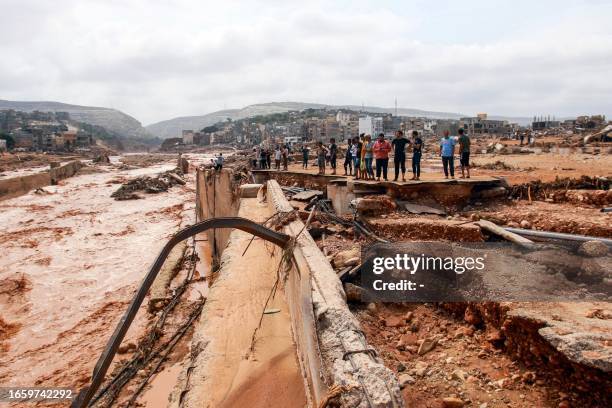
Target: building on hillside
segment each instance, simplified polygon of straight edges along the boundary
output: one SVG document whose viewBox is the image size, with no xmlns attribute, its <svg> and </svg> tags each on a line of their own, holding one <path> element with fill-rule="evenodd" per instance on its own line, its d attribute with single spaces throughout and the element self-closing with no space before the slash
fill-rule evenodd
<svg viewBox="0 0 612 408">
<path fill-rule="evenodd" d="M 351 113 L 345 112 L 341 111 L 338 111 L 336 115 L 336 120 L 340 125 L 341 126 L 347 126 L 350 122 L 355 120 L 356 119 L 356 115 Z"/>
<path fill-rule="evenodd" d="M 359 118 L 359 125 L 358 130 L 359 134 L 369 134 L 374 137 L 380 133 L 384 133 L 384 126 L 382 117 L 374 117 L 368 115 Z"/>
<path fill-rule="evenodd" d="M 484 135 L 509 135 L 513 133 L 514 129 L 507 121 L 499 120 L 494 120 L 488 119 L 488 115 L 485 113 L 480 113 L 475 117 L 469 117 L 461 118 L 459 122 L 459 127 L 463 128 L 468 134 L 473 136 Z"/>
<path fill-rule="evenodd" d="M 553 117 L 552 120 L 550 116 L 544 117 L 543 116 L 539 117 L 534 116 L 532 124 L 532 130 L 536 131 L 540 131 L 548 129 L 557 128 L 561 127 L 561 122 L 557 120 Z"/>
<path fill-rule="evenodd" d="M 185 145 L 189 145 L 194 144 L 194 134 L 193 130 L 183 130 L 182 133 L 182 138 L 183 142 Z"/>
<path fill-rule="evenodd" d="M 434 134 L 438 136 L 442 136 L 446 130 L 451 134 L 455 136 L 458 132 L 459 127 L 459 123 L 457 120 L 447 119 L 438 119 L 432 127 Z"/>
<path fill-rule="evenodd" d="M 77 142 L 77 132 L 73 130 L 69 130 L 61 133 L 63 137 L 66 150 L 70 150 L 76 146 Z"/>
<path fill-rule="evenodd" d="M 52 142 L 53 150 L 58 151 L 64 150 L 66 147 L 66 143 L 64 138 L 61 134 L 57 133 L 53 135 Z"/>
<path fill-rule="evenodd" d="M 211 139 L 211 134 L 206 132 L 195 132 L 194 135 L 193 139 L 193 143 L 196 145 L 204 146 L 206 145 L 210 145 Z"/>
<path fill-rule="evenodd" d="M 82 148 L 86 148 L 92 146 L 94 143 L 94 139 L 92 135 L 90 133 L 82 131 L 79 130 L 76 134 L 76 138 L 75 142 L 76 146 Z"/>
<path fill-rule="evenodd" d="M 34 148 L 34 139 L 32 133 L 21 129 L 16 129 L 11 134 L 15 142 L 15 148 L 25 149 L 29 150 Z"/>
<path fill-rule="evenodd" d="M 302 142 L 302 138 L 298 136 L 285 136 L 283 140 L 283 143 L 288 145 L 292 147 L 296 144 L 300 143 Z"/>
<path fill-rule="evenodd" d="M 324 123 L 325 129 L 325 138 L 324 142 L 329 142 L 333 137 L 337 141 L 343 140 L 343 133 L 341 129 L 340 123 L 337 121 L 335 117 L 331 116 L 326 119 Z"/>
</svg>

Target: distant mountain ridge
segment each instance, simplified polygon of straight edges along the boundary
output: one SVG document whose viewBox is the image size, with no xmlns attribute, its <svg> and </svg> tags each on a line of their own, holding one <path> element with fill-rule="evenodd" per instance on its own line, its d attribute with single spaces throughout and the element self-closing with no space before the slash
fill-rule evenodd
<svg viewBox="0 0 612 408">
<path fill-rule="evenodd" d="M 364 111 L 374 113 L 394 113 L 396 108 L 385 108 L 369 106 L 347 105 L 332 105 L 296 102 L 270 102 L 250 105 L 240 109 L 230 109 L 222 110 L 203 115 L 179 117 L 151 124 L 145 127 L 148 132 L 160 138 L 180 137 L 182 130 L 198 130 L 228 118 L 236 120 L 255 116 L 286 112 L 292 110 L 319 109 L 323 108 L 334 109 L 344 109 L 356 111 Z M 459 119 L 470 115 L 448 112 L 439 112 L 405 108 L 397 108 L 397 114 L 405 116 L 415 116 L 436 119 Z M 506 120 L 524 125 L 531 122 L 529 117 L 510 117 L 490 115 L 489 119 Z"/>
<path fill-rule="evenodd" d="M 0 100 L 0 110 L 5 109 L 12 109 L 26 112 L 30 112 L 35 110 L 49 112 L 68 112 L 72 120 L 102 127 L 125 137 L 140 138 L 151 138 L 152 136 L 142 125 L 140 122 L 131 116 L 115 109 L 100 107 L 82 106 L 50 101 L 16 101 Z"/>
</svg>

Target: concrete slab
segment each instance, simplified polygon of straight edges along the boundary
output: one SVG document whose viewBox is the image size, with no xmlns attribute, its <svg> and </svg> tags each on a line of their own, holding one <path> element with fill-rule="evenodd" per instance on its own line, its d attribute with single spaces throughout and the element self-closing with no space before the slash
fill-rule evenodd
<svg viewBox="0 0 612 408">
<path fill-rule="evenodd" d="M 182 382 L 179 387 L 183 392 L 174 394 L 171 406 L 179 406 L 187 408 L 204 406 L 225 407 L 247 406 L 252 407 L 269 407 L 308 406 L 303 377 L 299 366 L 291 329 L 291 319 L 282 284 L 278 286 L 274 295 L 270 297 L 277 278 L 277 272 L 282 253 L 281 249 L 260 239 L 251 240 L 251 234 L 232 229 L 227 246 L 223 251 L 218 276 L 210 289 L 205 307 L 195 327 L 192 343 L 191 372 L 182 374 Z M 257 198 L 241 199 L 238 215 L 261 223 L 271 215 L 269 207 Z M 264 314 L 265 309 L 280 309 L 278 313 Z"/>
</svg>

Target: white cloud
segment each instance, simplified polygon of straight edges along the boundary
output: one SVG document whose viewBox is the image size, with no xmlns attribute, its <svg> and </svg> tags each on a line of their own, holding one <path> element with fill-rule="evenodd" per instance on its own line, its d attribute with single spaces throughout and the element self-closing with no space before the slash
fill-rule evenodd
<svg viewBox="0 0 612 408">
<path fill-rule="evenodd" d="M 612 7 L 601 1 L 583 2 L 579 8 L 568 2 L 512 2 L 513 8 L 503 1 L 496 7 L 485 1 L 457 2 L 415 2 L 408 5 L 392 2 L 254 1 L 201 2 L 193 0 L 63 1 L 5 0 L 0 18 L 0 98 L 24 100 L 51 100 L 119 108 L 147 123 L 175 116 L 200 114 L 228 107 L 240 107 L 250 103 L 285 100 L 390 106 L 397 95 L 400 106 L 470 113 L 481 111 L 507 115 L 612 113 L 612 28 L 609 24 Z"/>
</svg>

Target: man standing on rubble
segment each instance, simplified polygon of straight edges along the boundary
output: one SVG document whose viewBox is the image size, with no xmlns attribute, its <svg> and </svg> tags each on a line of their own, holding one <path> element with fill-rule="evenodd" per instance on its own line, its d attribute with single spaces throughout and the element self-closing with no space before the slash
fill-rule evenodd
<svg viewBox="0 0 612 408">
<path fill-rule="evenodd" d="M 318 173 L 321 174 L 325 174 L 326 157 L 329 152 L 329 151 L 323 144 L 323 142 L 319 141 L 317 151 L 317 155 Z"/>
<path fill-rule="evenodd" d="M 352 166 L 352 139 L 349 138 L 347 148 L 345 154 L 344 168 L 345 172 L 344 176 L 351 176 L 353 175 Z"/>
<path fill-rule="evenodd" d="M 307 169 L 308 167 L 309 153 L 309 149 L 306 144 L 303 144 L 302 147 L 301 152 L 302 150 L 303 164 L 303 169 Z"/>
<path fill-rule="evenodd" d="M 332 170 L 332 175 L 336 175 L 337 157 L 338 148 L 336 144 L 335 138 L 331 138 L 330 141 L 329 153 L 330 157 L 330 166 Z"/>
<path fill-rule="evenodd" d="M 394 140 L 393 138 L 392 144 L 394 148 L 394 160 L 395 174 L 394 181 L 398 181 L 399 172 L 401 166 L 402 177 L 402 181 L 405 182 L 405 175 L 406 169 L 405 165 L 406 157 L 406 145 L 411 143 L 409 140 L 403 137 L 403 131 L 401 130 L 396 131 L 396 136 Z"/>
<path fill-rule="evenodd" d="M 215 164 L 215 169 L 216 171 L 220 171 L 222 168 L 224 160 L 222 153 L 218 153 L 220 154 L 216 157 Z"/>
<path fill-rule="evenodd" d="M 448 135 L 451 133 L 447 130 L 444 130 L 444 136 L 440 142 L 440 155 L 442 159 L 445 177 L 447 180 L 449 177 L 449 172 L 452 179 L 454 179 L 454 153 L 456 141 Z"/>
<path fill-rule="evenodd" d="M 471 142 L 469 136 L 465 133 L 463 127 L 458 130 L 459 136 L 458 141 L 459 145 L 460 159 L 461 171 L 462 175 L 461 178 L 465 178 L 465 173 L 467 170 L 467 178 L 470 178 L 470 164 L 469 160 L 470 156 L 470 146 Z"/>
<path fill-rule="evenodd" d="M 389 153 L 392 148 L 391 144 L 386 140 L 385 141 L 384 133 L 380 133 L 378 136 L 378 140 L 374 143 L 373 150 L 376 161 L 376 173 L 377 181 L 380 181 L 381 172 L 382 173 L 384 181 L 388 181 L 387 176 L 388 165 L 389 157 Z"/>
<path fill-rule="evenodd" d="M 283 170 L 286 171 L 288 170 L 288 162 L 289 150 L 288 145 L 284 145 L 282 149 L 282 158 Z"/>
<path fill-rule="evenodd" d="M 280 171 L 281 158 L 282 156 L 280 146 L 277 146 L 275 150 L 275 169 L 278 171 Z"/>
<path fill-rule="evenodd" d="M 422 155 L 422 149 L 423 143 L 422 139 L 418 136 L 418 131 L 414 130 L 412 133 L 413 140 L 412 141 L 413 152 L 412 159 L 412 167 L 413 175 L 412 180 L 420 180 L 420 172 L 421 168 L 420 164 Z"/>
</svg>

